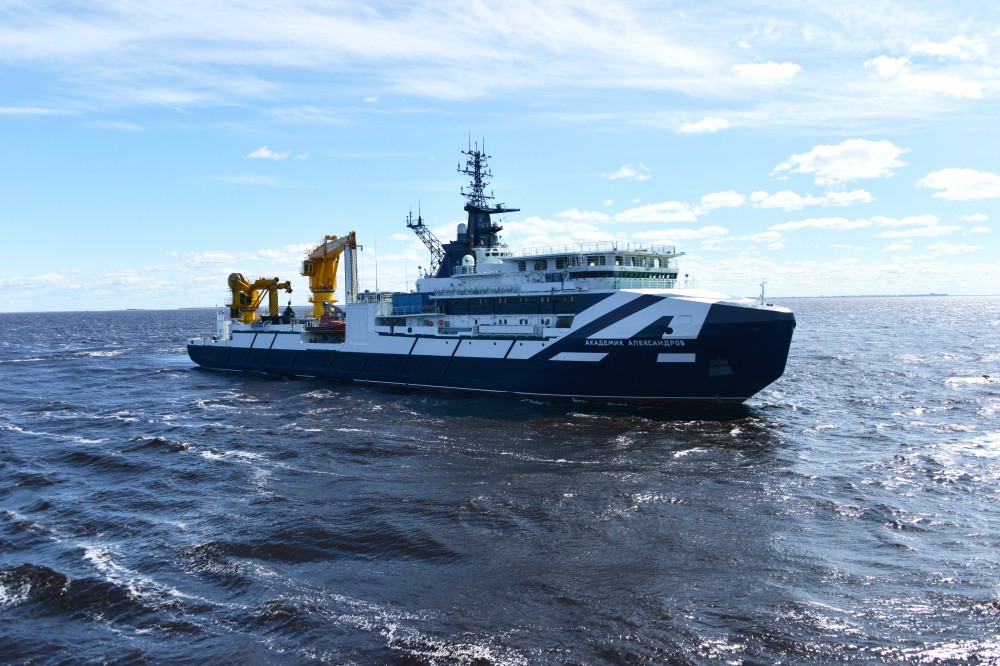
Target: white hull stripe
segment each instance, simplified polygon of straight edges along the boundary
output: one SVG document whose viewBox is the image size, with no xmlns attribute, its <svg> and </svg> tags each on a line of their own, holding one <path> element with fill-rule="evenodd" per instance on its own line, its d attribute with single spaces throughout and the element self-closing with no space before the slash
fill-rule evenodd
<svg viewBox="0 0 1000 666">
<path fill-rule="evenodd" d="M 556 361 L 596 362 L 600 361 L 606 357 L 608 353 L 574 352 L 562 352 L 555 355 L 551 360 Z"/>
<path fill-rule="evenodd" d="M 692 353 L 661 353 L 657 355 L 657 363 L 692 363 L 696 362 L 696 354 Z"/>
</svg>

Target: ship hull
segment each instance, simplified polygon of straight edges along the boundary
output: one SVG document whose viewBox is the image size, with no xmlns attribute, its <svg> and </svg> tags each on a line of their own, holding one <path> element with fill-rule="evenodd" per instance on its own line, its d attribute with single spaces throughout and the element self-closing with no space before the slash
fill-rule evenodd
<svg viewBox="0 0 1000 666">
<path fill-rule="evenodd" d="M 579 332 L 554 342 L 511 338 L 475 338 L 393 335 L 379 336 L 363 345 L 324 346 L 320 345 L 254 345 L 238 346 L 205 342 L 188 344 L 188 352 L 194 363 L 207 368 L 261 372 L 287 376 L 307 376 L 378 385 L 553 398 L 569 398 L 615 403 L 669 404 L 684 403 L 740 404 L 782 375 L 785 366 L 795 321 L 790 312 L 713 306 L 695 339 L 667 339 L 662 336 L 598 338 Z"/>
</svg>

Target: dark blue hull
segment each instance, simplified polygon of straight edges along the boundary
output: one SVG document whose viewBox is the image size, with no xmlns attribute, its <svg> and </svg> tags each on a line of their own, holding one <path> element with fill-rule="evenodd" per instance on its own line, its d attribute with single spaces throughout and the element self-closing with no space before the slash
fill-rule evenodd
<svg viewBox="0 0 1000 666">
<path fill-rule="evenodd" d="M 482 358 L 453 355 L 423 355 L 411 353 L 383 354 L 369 351 L 304 348 L 300 350 L 243 348 L 216 344 L 188 345 L 191 360 L 207 368 L 262 372 L 288 376 L 300 375 L 358 382 L 412 387 L 618 402 L 661 404 L 691 402 L 714 403 L 741 403 L 780 377 L 784 370 L 795 322 L 791 313 L 769 312 L 746 308 L 726 308 L 709 317 L 696 340 L 665 341 L 660 337 L 608 341 L 570 335 L 530 358 Z M 456 348 L 463 339 L 453 338 Z"/>
</svg>

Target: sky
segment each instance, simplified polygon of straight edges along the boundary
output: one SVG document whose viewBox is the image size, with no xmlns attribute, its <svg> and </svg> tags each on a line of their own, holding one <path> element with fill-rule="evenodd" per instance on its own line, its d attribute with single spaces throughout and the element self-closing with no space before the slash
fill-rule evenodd
<svg viewBox="0 0 1000 666">
<path fill-rule="evenodd" d="M 503 240 L 515 249 L 610 240 L 676 246 L 688 284 L 738 295 L 796 296 L 1000 292 L 1000 3 L 949 1 L 728 2 L 411 0 L 407 2 L 339 2 L 331 0 L 0 0 L 0 312 L 159 309 L 224 305 L 229 273 L 293 281 L 292 304 L 305 306 L 310 293 L 299 272 L 304 255 L 326 236 L 358 232 L 362 289 L 407 290 L 430 255 L 405 222 L 412 211 L 446 242 L 463 219 L 461 151 L 477 145 L 491 156 L 493 202 L 520 209 L 503 217 Z"/>
</svg>

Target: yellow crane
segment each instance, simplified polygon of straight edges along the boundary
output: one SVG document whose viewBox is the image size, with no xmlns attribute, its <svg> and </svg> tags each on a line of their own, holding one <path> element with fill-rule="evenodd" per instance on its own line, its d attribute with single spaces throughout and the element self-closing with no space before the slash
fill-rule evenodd
<svg viewBox="0 0 1000 666">
<path fill-rule="evenodd" d="M 341 255 L 345 257 L 345 301 L 351 303 L 357 301 L 357 287 L 358 283 L 357 270 L 356 251 L 363 248 L 356 241 L 356 231 L 351 231 L 348 235 L 341 237 L 327 235 L 322 243 L 314 247 L 303 262 L 301 274 L 308 277 L 312 295 L 308 300 L 313 303 L 313 315 L 318 321 L 325 313 L 324 302 L 332 303 L 336 301 L 334 294 L 337 288 L 337 272 Z"/>
<path fill-rule="evenodd" d="M 280 316 L 278 300 L 278 290 L 282 289 L 291 294 L 292 290 L 290 281 L 280 282 L 278 278 L 260 278 L 251 283 L 240 273 L 232 273 L 228 279 L 228 284 L 232 292 L 232 299 L 230 305 L 230 317 L 248 324 L 260 320 L 257 311 L 265 291 L 268 295 L 269 316 L 274 317 Z"/>
</svg>

